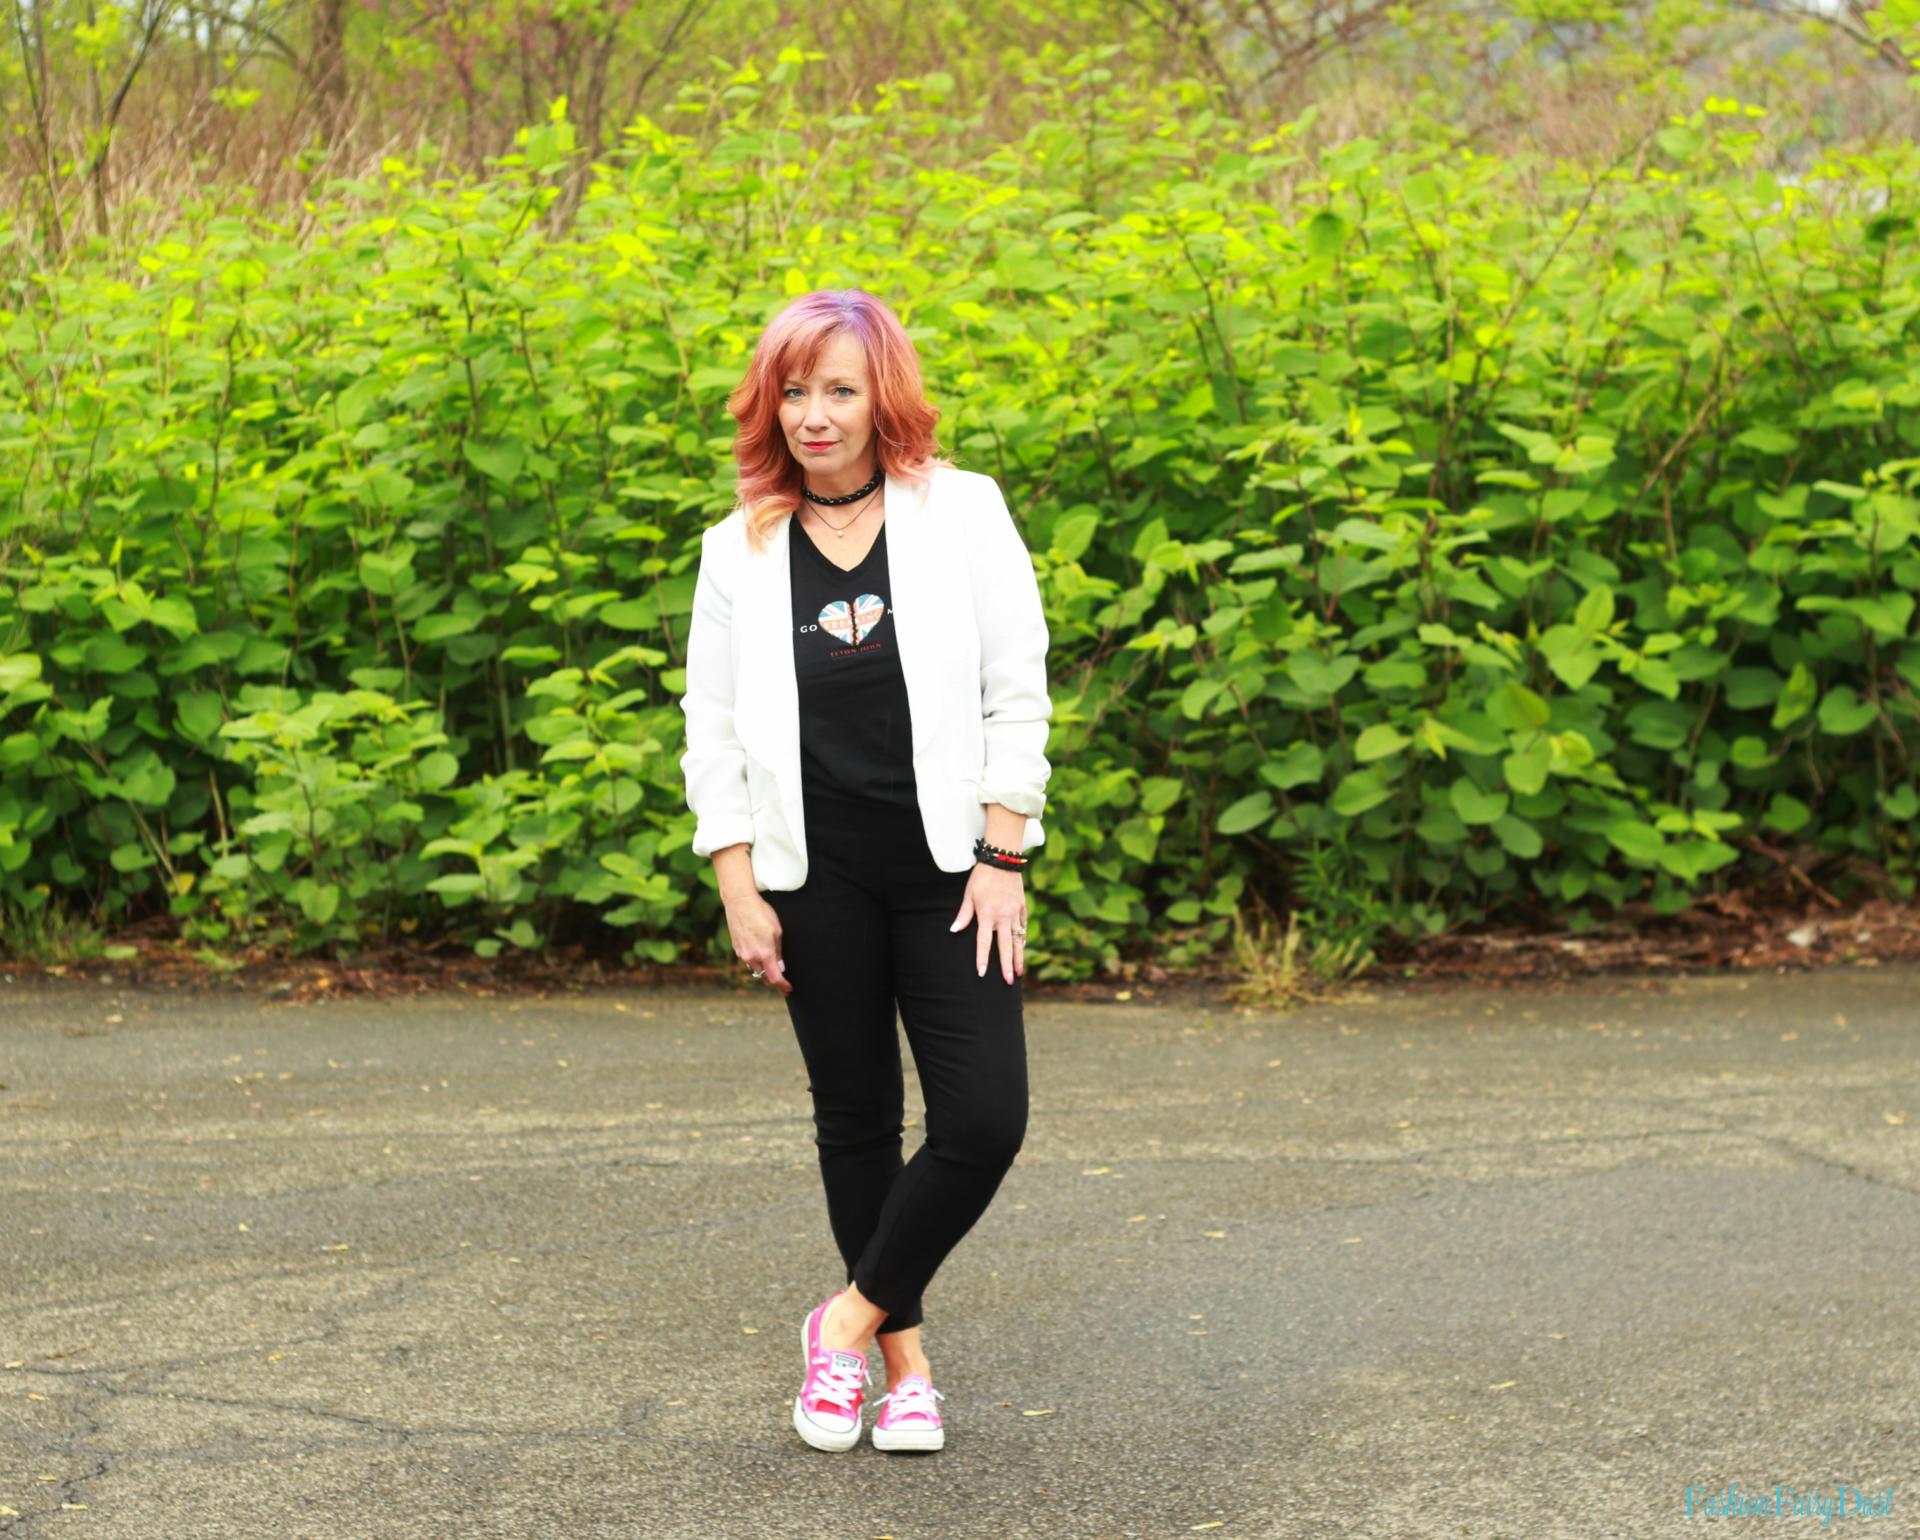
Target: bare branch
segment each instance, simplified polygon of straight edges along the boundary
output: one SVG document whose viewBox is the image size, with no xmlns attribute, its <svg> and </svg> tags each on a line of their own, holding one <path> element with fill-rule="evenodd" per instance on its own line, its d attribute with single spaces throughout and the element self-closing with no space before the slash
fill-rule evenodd
<svg viewBox="0 0 1920 1540">
<path fill-rule="evenodd" d="M 1775 3 L 1771 0 L 1728 0 L 1735 10 L 1746 10 L 1795 22 L 1812 21 L 1828 26 L 1860 44 L 1877 62 L 1897 68 L 1906 74 L 1920 67 L 1920 60 L 1910 59 L 1902 53 L 1891 38 L 1876 39 L 1865 22 L 1866 12 L 1855 0 L 1846 0 L 1849 14 L 1792 3 Z"/>
<path fill-rule="evenodd" d="M 298 68 L 301 62 L 297 51 L 269 26 L 239 13 L 212 8 L 204 11 L 210 20 L 229 24 L 244 32 L 262 39 L 291 67 Z"/>
</svg>

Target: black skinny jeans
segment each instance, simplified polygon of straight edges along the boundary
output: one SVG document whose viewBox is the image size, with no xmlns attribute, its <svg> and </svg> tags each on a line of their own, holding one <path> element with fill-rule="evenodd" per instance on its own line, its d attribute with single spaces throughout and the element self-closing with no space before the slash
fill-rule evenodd
<svg viewBox="0 0 1920 1540">
<path fill-rule="evenodd" d="M 851 1282 L 888 1313 L 877 1330 L 884 1335 L 921 1325 L 923 1289 L 952 1249 L 984 1213 L 1023 1142 L 1029 1112 L 1021 976 L 1005 982 L 996 936 L 984 978 L 976 972 L 977 921 L 952 931 L 971 872 L 944 872 L 934 862 L 918 812 L 809 801 L 804 805 L 810 872 L 800 889 L 763 893 L 782 924 L 780 954 L 792 991 L 785 999 L 809 1075 L 817 1147 L 831 1228 Z M 896 1003 L 913 1054 L 926 1106 L 924 1142 L 903 1165 L 904 1077 L 895 1024 Z"/>
</svg>

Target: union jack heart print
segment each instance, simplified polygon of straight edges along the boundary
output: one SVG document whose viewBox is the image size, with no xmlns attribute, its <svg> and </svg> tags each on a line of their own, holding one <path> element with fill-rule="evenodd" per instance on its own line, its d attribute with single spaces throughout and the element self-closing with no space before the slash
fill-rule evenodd
<svg viewBox="0 0 1920 1540">
<path fill-rule="evenodd" d="M 885 602 L 877 595 L 869 593 L 858 596 L 850 606 L 846 601 L 834 601 L 823 608 L 818 617 L 821 628 L 842 642 L 857 643 L 872 633 L 885 613 Z"/>
</svg>

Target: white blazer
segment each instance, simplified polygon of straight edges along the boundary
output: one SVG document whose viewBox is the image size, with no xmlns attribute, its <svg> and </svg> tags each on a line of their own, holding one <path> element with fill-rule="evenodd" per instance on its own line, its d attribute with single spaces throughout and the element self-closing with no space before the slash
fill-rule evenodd
<svg viewBox="0 0 1920 1540">
<path fill-rule="evenodd" d="M 921 486 L 886 477 L 884 509 L 893 624 L 909 703 L 914 773 L 927 843 L 940 869 L 957 872 L 974 866 L 973 841 L 985 836 L 987 804 L 999 803 L 1026 815 L 1020 850 L 1043 844 L 1042 813 L 1050 766 L 1045 754 L 1052 708 L 1045 669 L 1049 638 L 1032 561 L 995 479 L 982 473 L 940 466 Z M 793 519 L 782 520 L 761 553 L 747 544 L 744 510 L 704 530 L 687 648 L 685 714 L 687 748 L 680 762 L 696 825 L 691 848 L 697 856 L 745 841 L 759 891 L 798 889 L 807 875 L 789 554 Z"/>
</svg>

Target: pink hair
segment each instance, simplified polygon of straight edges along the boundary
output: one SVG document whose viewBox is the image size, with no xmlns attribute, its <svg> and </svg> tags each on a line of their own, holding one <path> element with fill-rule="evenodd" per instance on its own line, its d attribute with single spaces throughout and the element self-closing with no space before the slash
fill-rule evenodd
<svg viewBox="0 0 1920 1540">
<path fill-rule="evenodd" d="M 727 408 L 738 424 L 733 453 L 739 468 L 737 502 L 745 513 L 749 545 L 760 550 L 779 520 L 794 513 L 803 497 L 804 471 L 788 449 L 778 416 L 784 381 L 810 374 L 829 338 L 844 332 L 863 347 L 872 395 L 877 470 L 916 483 L 952 461 L 940 455 L 933 430 L 940 412 L 925 399 L 918 356 L 902 324 L 884 302 L 865 290 L 816 290 L 792 300 L 764 329 L 745 377 L 727 399 Z"/>
</svg>

